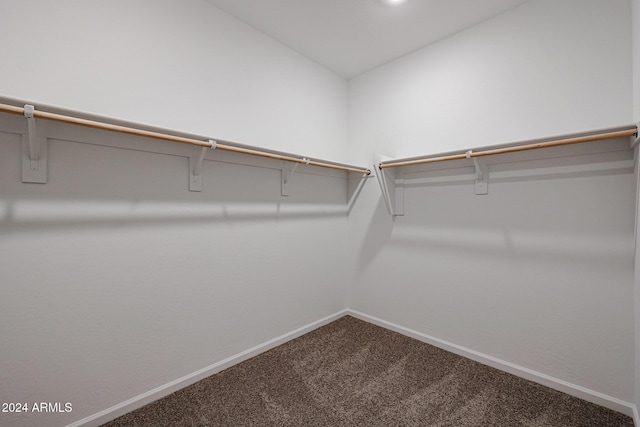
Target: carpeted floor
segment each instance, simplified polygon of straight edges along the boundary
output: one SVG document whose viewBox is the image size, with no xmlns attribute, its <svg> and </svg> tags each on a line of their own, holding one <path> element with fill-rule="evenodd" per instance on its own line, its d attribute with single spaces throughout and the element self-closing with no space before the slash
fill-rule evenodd
<svg viewBox="0 0 640 427">
<path fill-rule="evenodd" d="M 633 426 L 632 418 L 483 365 L 374 325 L 346 316 L 330 324 L 208 378 L 110 422 L 106 426 L 421 426 L 455 427 L 478 426 L 598 426 Z"/>
</svg>

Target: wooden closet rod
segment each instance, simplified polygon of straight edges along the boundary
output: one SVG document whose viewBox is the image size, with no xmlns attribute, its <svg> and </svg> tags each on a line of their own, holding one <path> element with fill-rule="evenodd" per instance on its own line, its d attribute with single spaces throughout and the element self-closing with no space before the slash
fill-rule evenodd
<svg viewBox="0 0 640 427">
<path fill-rule="evenodd" d="M 536 143 L 478 151 L 472 151 L 459 154 L 446 155 L 442 156 L 421 158 L 408 160 L 397 160 L 382 162 L 378 165 L 380 169 L 430 163 L 486 156 L 498 154 L 510 153 L 530 150 L 551 147 L 608 139 L 637 135 L 638 130 L 636 126 L 626 129 L 617 131 L 596 133 L 588 135 L 570 138 L 566 138 Z"/>
<path fill-rule="evenodd" d="M 33 117 L 43 119 L 121 133 L 138 136 L 146 137 L 209 148 L 214 147 L 211 142 L 151 131 L 80 118 L 42 111 L 34 109 Z M 285 155 L 236 146 L 223 143 L 216 143 L 215 149 L 240 153 L 262 157 L 287 161 L 333 169 L 360 173 L 368 175 L 372 172 L 368 169 L 353 166 L 336 164 Z M 24 115 L 24 108 L 5 104 L 0 104 L 0 112 L 4 112 L 12 114 Z"/>
</svg>

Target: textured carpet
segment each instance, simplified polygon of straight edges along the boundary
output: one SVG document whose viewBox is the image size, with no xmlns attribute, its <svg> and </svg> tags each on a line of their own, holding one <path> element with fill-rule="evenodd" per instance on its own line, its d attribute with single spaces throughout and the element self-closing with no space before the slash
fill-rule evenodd
<svg viewBox="0 0 640 427">
<path fill-rule="evenodd" d="M 476 426 L 633 426 L 632 418 L 522 379 L 371 324 L 346 316 L 330 324 L 201 381 L 110 422 L 104 426 L 421 426 L 455 427 Z"/>
</svg>

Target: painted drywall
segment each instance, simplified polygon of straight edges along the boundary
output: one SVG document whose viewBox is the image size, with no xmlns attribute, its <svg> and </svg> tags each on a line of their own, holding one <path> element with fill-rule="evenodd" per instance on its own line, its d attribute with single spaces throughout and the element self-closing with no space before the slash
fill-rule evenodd
<svg viewBox="0 0 640 427">
<path fill-rule="evenodd" d="M 640 309 L 640 269 L 640 237 L 637 232 L 640 228 L 640 219 L 639 215 L 640 209 L 640 197 L 637 193 L 640 188 L 640 179 L 639 170 L 636 166 L 636 204 L 635 247 L 636 251 L 635 258 L 635 308 L 636 306 L 635 318 L 635 404 L 640 407 Z M 632 0 L 632 12 L 631 16 L 632 26 L 633 90 L 634 122 L 640 124 L 640 0 Z M 640 419 L 636 419 L 636 423 L 640 423 Z"/>
<path fill-rule="evenodd" d="M 205 192 L 187 192 L 186 158 L 77 143 L 98 138 L 106 144 L 119 136 L 91 133 L 50 141 L 50 182 L 44 186 L 20 183 L 19 138 L 15 133 L 0 133 L 0 259 L 4 295 L 0 302 L 2 401 L 72 402 L 73 413 L 4 418 L 8 425 L 66 425 L 344 308 L 344 277 L 353 278 L 349 305 L 361 311 L 627 400 L 633 386 L 627 372 L 632 363 L 630 223 L 630 176 L 609 174 L 538 181 L 492 184 L 489 197 L 479 202 L 470 187 L 416 188 L 408 192 L 407 211 L 420 216 L 390 222 L 374 180 L 370 179 L 347 221 L 341 212 L 345 180 L 301 174 L 288 198 L 281 198 L 279 170 L 205 162 Z M 115 2 L 103 3 L 26 1 L 4 6 L 0 19 L 7 34 L 0 42 L 6 66 L 0 69 L 1 94 L 172 128 L 338 160 L 346 153 L 346 82 L 204 3 L 192 0 L 181 2 Z M 432 135 L 420 110 L 426 92 L 442 120 L 447 112 L 464 126 L 463 140 L 483 144 L 628 122 L 630 72 L 623 69 L 626 26 L 617 22 L 627 2 L 541 2 L 533 3 L 352 81 L 350 159 L 369 162 L 374 149 L 390 155 L 423 154 L 423 141 Z M 475 61 L 445 62 L 438 75 L 421 65 L 422 54 L 446 59 L 445 47 L 455 54 L 476 52 Z M 448 149 L 460 143 L 460 127 L 443 123 Z M 421 72 L 447 83 L 427 93 Z M 506 205 L 510 214 L 535 217 L 528 229 L 500 210 Z M 448 269 L 456 273 L 446 280 L 448 288 L 432 283 Z M 560 235 L 553 224 L 568 224 L 573 217 L 581 221 Z M 452 205 L 476 214 L 450 217 Z M 583 28 L 598 16 L 600 32 Z M 495 53 L 486 59 L 516 58 L 482 64 L 483 53 Z M 557 13 L 568 19 L 570 29 L 562 30 Z M 567 192 L 580 194 L 578 201 L 565 200 Z M 547 207 L 560 200 L 565 204 L 549 213 Z M 405 144 L 404 131 L 417 137 Z M 480 72 L 464 74 L 465 65 Z"/>
<path fill-rule="evenodd" d="M 630 2 L 626 0 L 581 2 L 568 0 L 552 3 L 545 0 L 530 2 L 491 20 L 489 24 L 479 25 L 356 78 L 350 81 L 350 160 L 371 162 L 371 151 L 394 157 L 406 157 L 583 131 L 631 124 L 631 34 L 629 24 Z"/>
<path fill-rule="evenodd" d="M 632 0 L 632 13 L 631 17 L 632 23 L 632 28 L 633 70 L 633 94 L 634 116 L 634 122 L 640 122 L 640 0 Z"/>
<path fill-rule="evenodd" d="M 2 426 L 56 426 L 82 419 L 343 309 L 344 298 L 346 215 L 345 178 L 297 173 L 290 182 L 290 196 L 280 196 L 280 170 L 206 161 L 203 168 L 204 192 L 188 192 L 188 158 L 73 142 L 111 143 L 117 136 L 88 131 L 84 135 L 49 140 L 49 182 L 45 185 L 20 182 L 20 139 L 17 134 L 0 132 L 0 180 L 2 187 L 0 202 L 0 279 L 3 294 L 0 304 L 0 402 L 70 402 L 74 411 L 62 414 L 0 414 Z"/>
<path fill-rule="evenodd" d="M 20 182 L 20 137 L 0 125 L 0 255 L 0 402 L 70 402 L 72 413 L 0 414 L 1 426 L 61 426 L 85 418 L 345 308 L 344 281 L 346 274 L 346 179 L 303 172 L 302 166 L 291 180 L 289 197 L 281 197 L 281 170 L 206 161 L 203 170 L 204 192 L 188 192 L 188 146 L 180 156 L 136 151 L 136 139 L 78 128 L 58 131 L 69 135 L 49 141 L 49 182 L 43 185 Z M 53 3 L 45 0 L 6 3 L 1 6 L 0 24 L 7 36 L 1 39 L 0 93 L 94 113 L 335 160 L 346 157 L 347 82 L 202 1 L 69 1 Z M 132 151 L 104 146 L 117 142 L 131 144 Z M 155 141 L 151 145 L 168 149 L 171 143 Z M 10 124 L 23 118 L 1 118 Z"/>
<path fill-rule="evenodd" d="M 349 307 L 363 313 L 626 402 L 633 402 L 634 340 L 633 273 L 634 175 L 628 170 L 560 174 L 544 173 L 489 181 L 489 195 L 474 195 L 473 178 L 410 185 L 405 188 L 405 216 L 391 220 L 375 182 L 368 183 L 350 217 L 351 249 L 354 267 Z M 628 124 L 632 122 L 630 1 L 541 0 L 529 2 L 504 14 L 350 81 L 350 146 L 352 161 L 371 161 L 371 152 L 397 157 L 426 154 Z M 515 170 L 563 165 L 562 161 L 510 164 Z M 465 163 L 462 175 L 474 171 Z"/>
<path fill-rule="evenodd" d="M 253 145 L 339 161 L 345 161 L 346 81 L 202 0 L 174 1 L 170 0 L 112 1 L 105 2 L 70 0 L 62 3 L 43 0 L 16 1 L 1 5 L 0 22 L 5 34 L 0 43 L 3 65 L 0 71 L 0 94 L 82 111 Z"/>
<path fill-rule="evenodd" d="M 636 424 L 640 423 L 639 415 L 637 409 L 640 404 L 640 325 L 640 310 L 637 309 L 640 307 L 640 224 L 640 169 L 637 162 L 634 169 L 635 183 L 634 193 L 635 193 L 635 224 L 634 231 L 635 235 L 634 284 L 634 326 L 635 350 L 634 395 L 634 402 L 636 406 L 635 420 Z M 635 152 L 636 160 L 638 155 L 638 150 L 636 147 Z"/>
</svg>

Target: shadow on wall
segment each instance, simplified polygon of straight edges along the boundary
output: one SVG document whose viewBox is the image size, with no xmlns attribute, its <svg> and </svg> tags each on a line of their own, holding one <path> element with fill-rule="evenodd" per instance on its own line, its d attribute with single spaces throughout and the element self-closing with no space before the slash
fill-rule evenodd
<svg viewBox="0 0 640 427">
<path fill-rule="evenodd" d="M 289 185 L 289 196 L 281 195 L 281 170 L 270 167 L 232 164 L 218 161 L 206 161 L 202 171 L 204 186 L 203 192 L 188 192 L 188 157 L 153 153 L 59 140 L 49 140 L 49 178 L 47 184 L 21 183 L 20 143 L 18 135 L 2 134 L 0 149 L 0 181 L 2 185 L 0 196 L 0 232 L 36 232 L 50 229 L 136 227 L 168 225 L 202 225 L 208 223 L 252 222 L 346 217 L 348 209 L 345 178 L 300 172 L 293 176 Z"/>
<path fill-rule="evenodd" d="M 634 222 L 633 155 L 626 140 L 614 140 L 583 147 L 566 147 L 560 152 L 530 152 L 491 158 L 489 165 L 489 194 L 474 195 L 474 170 L 462 161 L 405 168 L 396 186 L 404 192 L 404 215 L 392 220 L 380 195 L 359 252 L 358 273 L 368 270 L 376 259 L 393 268 L 417 268 L 420 272 L 424 265 L 450 265 L 453 270 L 466 268 L 460 263 L 523 263 L 541 268 L 562 264 L 578 268 L 597 266 L 605 270 L 632 270 L 634 249 L 633 228 Z"/>
<path fill-rule="evenodd" d="M 194 226 L 214 223 L 271 222 L 282 220 L 307 220 L 311 219 L 345 217 L 345 207 L 340 205 L 324 205 L 310 206 L 302 204 L 283 204 L 279 203 L 267 204 L 236 203 L 184 204 L 159 203 L 152 201 L 112 201 L 44 200 L 9 200 L 0 200 L 0 231 L 8 232 L 35 233 L 47 230 L 84 229 L 82 228 L 103 229 L 129 227 L 157 227 L 163 225 L 179 226 L 184 225 Z"/>
<path fill-rule="evenodd" d="M 549 265 L 560 262 L 565 265 L 598 265 L 611 269 L 628 269 L 633 267 L 633 245 L 632 236 L 624 234 L 610 235 L 587 235 L 569 232 L 563 233 L 538 230 L 524 230 L 505 227 L 492 229 L 469 226 L 451 227 L 423 227 L 399 226 L 389 243 L 390 247 L 401 249 L 405 248 L 425 254 L 436 253 L 443 258 L 474 259 L 475 263 L 499 258 L 512 262 L 523 260 Z"/>
<path fill-rule="evenodd" d="M 359 273 L 367 269 L 370 264 L 373 263 L 380 252 L 390 240 L 394 225 L 394 221 L 390 215 L 378 187 L 377 183 L 372 180 L 371 183 L 375 187 L 376 200 L 374 209 L 366 231 L 364 232 L 364 236 L 358 254 L 357 272 Z"/>
</svg>

